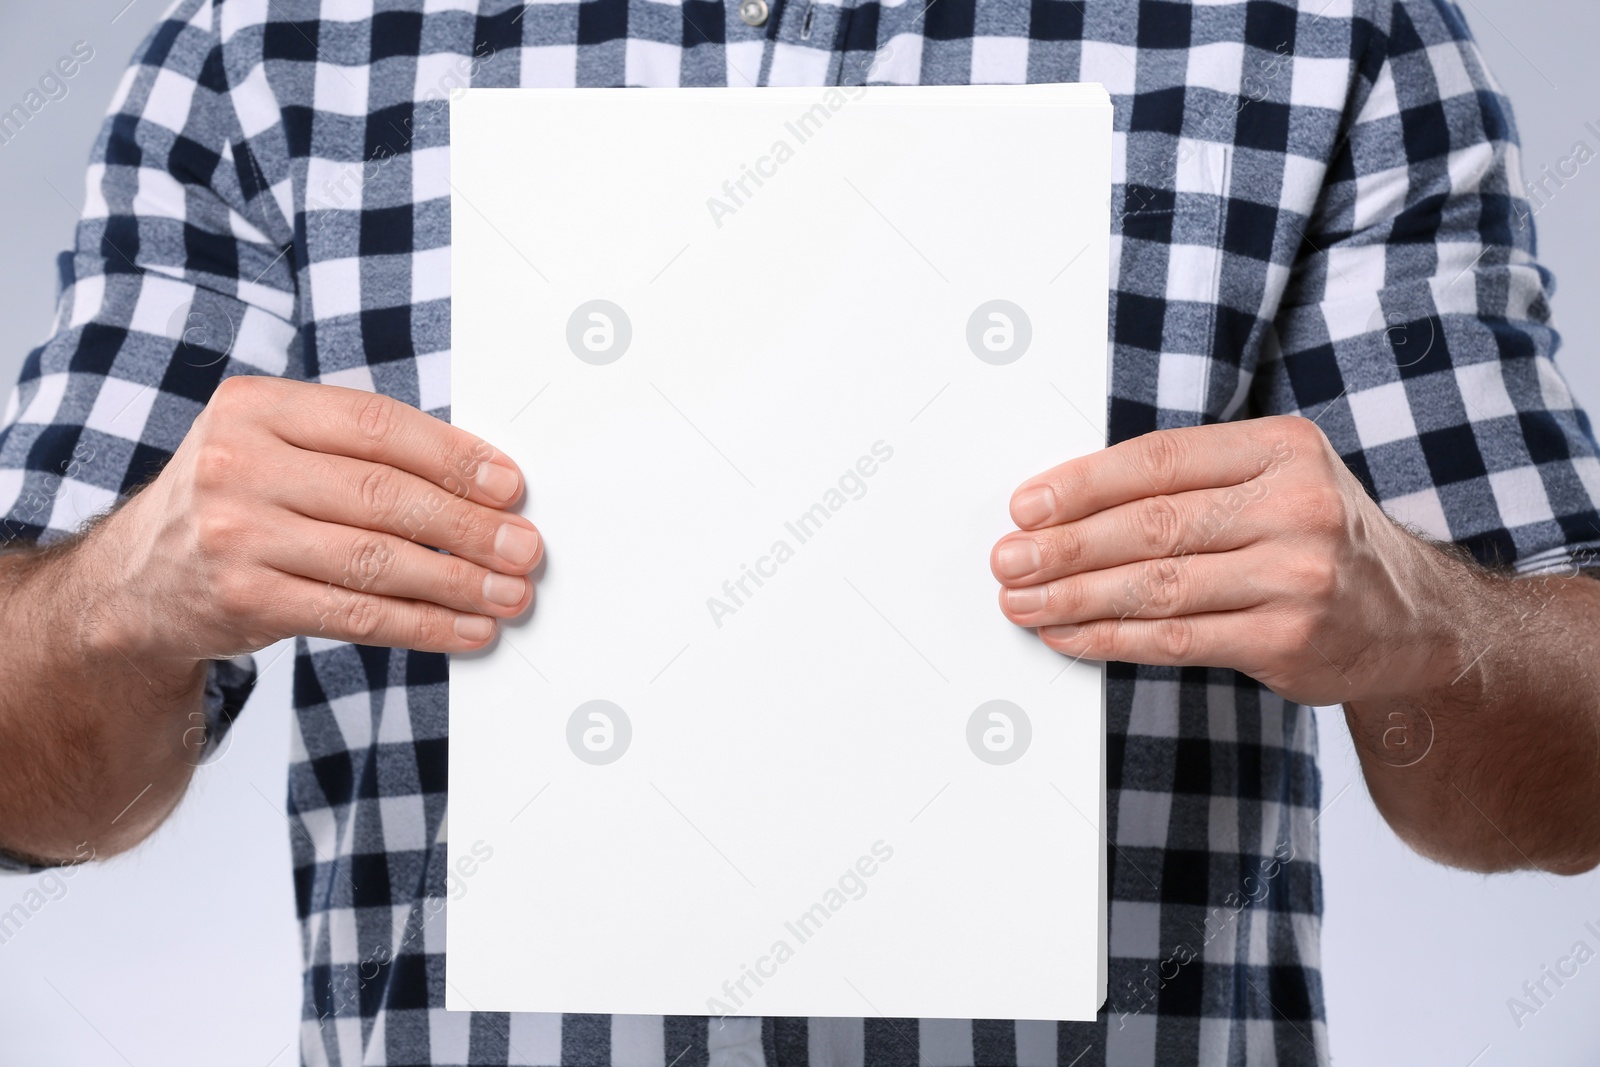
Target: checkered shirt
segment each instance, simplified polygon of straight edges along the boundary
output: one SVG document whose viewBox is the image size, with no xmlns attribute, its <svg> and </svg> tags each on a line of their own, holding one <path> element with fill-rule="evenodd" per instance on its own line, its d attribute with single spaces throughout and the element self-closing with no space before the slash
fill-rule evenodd
<svg viewBox="0 0 1600 1067">
<path fill-rule="evenodd" d="M 747 26 L 733 0 L 323 0 L 181 0 L 155 28 L 120 84 L 88 169 L 86 215 L 61 266 L 62 295 L 52 335 L 28 357 L 0 430 L 0 508 L 10 539 L 57 539 L 161 469 L 223 376 L 261 373 L 380 391 L 446 419 L 449 415 L 450 269 L 448 93 L 452 87 L 1100 81 L 1114 100 L 1110 437 L 1276 413 L 1309 414 L 1388 514 L 1495 565 L 1546 570 L 1600 546 L 1600 464 L 1591 428 L 1553 364 L 1549 275 L 1537 265 L 1512 119 L 1455 5 L 1441 0 L 1209 0 L 771 0 L 764 25 Z M 445 1012 L 446 657 L 303 638 L 296 642 L 288 800 L 304 958 L 303 1060 L 309 1064 L 498 1064 L 737 1067 L 1320 1063 L 1328 1056 L 1319 956 L 1318 775 L 1312 714 L 1228 669 L 1109 666 L 1110 998 L 1098 1022 L 773 1018 L 750 1020 Z M 255 669 L 244 659 L 214 669 L 210 707 L 221 725 L 236 712 Z"/>
</svg>

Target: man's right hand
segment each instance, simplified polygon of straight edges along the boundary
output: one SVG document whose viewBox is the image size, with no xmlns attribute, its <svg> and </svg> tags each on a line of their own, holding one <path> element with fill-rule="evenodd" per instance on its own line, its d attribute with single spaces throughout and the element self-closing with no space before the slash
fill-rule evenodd
<svg viewBox="0 0 1600 1067">
<path fill-rule="evenodd" d="M 362 391 L 275 378 L 240 376 L 224 380 L 158 478 L 97 528 L 83 547 L 94 559 L 91 569 L 109 586 L 90 611 L 88 641 L 106 641 L 131 660 L 201 660 L 230 657 L 296 634 L 435 652 L 462 652 L 482 647 L 494 635 L 494 619 L 518 616 L 533 599 L 531 573 L 542 559 L 543 542 L 533 524 L 505 509 L 521 496 L 524 481 L 513 462 L 476 437 L 391 398 Z"/>
</svg>

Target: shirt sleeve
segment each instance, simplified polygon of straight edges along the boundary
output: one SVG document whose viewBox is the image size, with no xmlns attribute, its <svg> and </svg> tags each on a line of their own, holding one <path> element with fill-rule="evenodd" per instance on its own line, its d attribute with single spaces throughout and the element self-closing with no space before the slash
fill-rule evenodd
<svg viewBox="0 0 1600 1067">
<path fill-rule="evenodd" d="M 1458 8 L 1444 0 L 1375 0 L 1367 39 L 1355 43 L 1356 71 L 1343 132 L 1275 323 L 1276 350 L 1265 355 L 1250 398 L 1259 413 L 1296 412 L 1313 418 L 1388 515 L 1432 538 L 1462 544 L 1482 564 L 1535 572 L 1600 563 L 1600 462 L 1592 426 L 1552 360 L 1560 339 L 1551 324 L 1552 276 L 1536 262 L 1533 220 L 1520 173 L 1519 147 L 1510 106 L 1490 76 Z"/>
<path fill-rule="evenodd" d="M 59 258 L 61 288 L 51 335 L 27 356 L 0 423 L 0 546 L 55 542 L 160 472 L 223 377 L 235 374 L 294 374 L 296 291 L 289 253 L 293 233 L 249 151 L 208 0 L 182 0 L 148 35 L 125 73 L 92 152 L 86 180 L 86 203 L 72 250 Z M 212 665 L 206 688 L 207 749 L 214 752 L 253 685 L 255 668 L 250 656 Z M 259 69 L 237 81 L 264 90 Z"/>
</svg>

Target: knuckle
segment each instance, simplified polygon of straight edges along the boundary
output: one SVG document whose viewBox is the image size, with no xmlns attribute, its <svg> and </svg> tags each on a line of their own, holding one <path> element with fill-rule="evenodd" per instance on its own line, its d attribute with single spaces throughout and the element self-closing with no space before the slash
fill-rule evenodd
<svg viewBox="0 0 1600 1067">
<path fill-rule="evenodd" d="M 1292 573 L 1295 587 L 1302 598 L 1315 602 L 1322 602 L 1331 599 L 1337 590 L 1339 578 L 1337 568 L 1330 558 L 1319 556 L 1312 556 L 1296 564 Z"/>
<path fill-rule="evenodd" d="M 1334 530 L 1345 530 L 1353 518 L 1350 502 L 1336 484 L 1325 484 L 1319 487 L 1317 506 L 1327 525 Z"/>
<path fill-rule="evenodd" d="M 195 535 L 196 544 L 202 554 L 213 559 L 230 557 L 237 547 L 239 538 L 243 530 L 243 525 L 230 511 L 221 509 L 210 509 L 201 514 L 196 520 Z"/>
<path fill-rule="evenodd" d="M 261 377 L 253 375 L 233 375 L 221 380 L 212 392 L 208 407 L 215 406 L 229 411 L 248 410 L 259 398 L 263 383 Z"/>
<path fill-rule="evenodd" d="M 1344 530 L 1350 518 L 1348 506 L 1338 487 L 1319 482 L 1306 485 L 1296 490 L 1292 496 L 1291 510 L 1296 519 L 1296 523 L 1305 533 L 1329 533 Z"/>
<path fill-rule="evenodd" d="M 1093 658 L 1105 660 L 1124 659 L 1127 654 L 1130 633 L 1129 628 L 1131 624 L 1124 618 L 1093 622 L 1084 627 L 1084 634 L 1088 639 L 1087 643 Z"/>
<path fill-rule="evenodd" d="M 1135 463 L 1140 470 L 1157 488 L 1158 492 L 1166 492 L 1176 484 L 1182 469 L 1186 449 L 1177 433 L 1170 431 L 1156 431 L 1145 436 L 1135 454 Z"/>
<path fill-rule="evenodd" d="M 1067 618 L 1076 617 L 1078 605 L 1081 600 L 1077 582 L 1069 579 L 1047 582 L 1040 587 L 1044 594 L 1044 603 L 1034 614 L 1052 618 Z"/>
<path fill-rule="evenodd" d="M 1085 465 L 1079 462 L 1069 462 L 1057 468 L 1047 482 L 1058 502 L 1072 501 L 1082 499 L 1090 493 L 1092 487 L 1089 473 L 1084 469 Z"/>
<path fill-rule="evenodd" d="M 453 622 L 445 611 L 429 608 L 418 610 L 412 629 L 412 647 L 425 649 L 444 647 L 454 635 Z"/>
<path fill-rule="evenodd" d="M 344 611 L 344 621 L 347 632 L 360 643 L 374 638 L 380 631 L 384 622 L 384 610 L 380 598 L 364 595 L 352 595 Z"/>
<path fill-rule="evenodd" d="M 1081 568 L 1087 558 L 1087 548 L 1084 538 L 1073 523 L 1054 528 L 1048 536 L 1035 539 L 1040 547 L 1044 568 L 1073 572 Z"/>
<path fill-rule="evenodd" d="M 1321 428 L 1309 418 L 1295 415 L 1283 416 L 1287 432 L 1290 436 L 1292 445 L 1320 448 L 1327 443 L 1326 437 Z"/>
<path fill-rule="evenodd" d="M 354 425 L 357 431 L 366 442 L 376 448 L 381 448 L 389 443 L 392 438 L 395 426 L 394 401 L 381 394 L 367 394 L 355 401 L 354 412 Z"/>
<path fill-rule="evenodd" d="M 485 517 L 483 511 L 475 506 L 462 504 L 456 507 L 449 523 L 449 530 L 452 545 L 476 548 L 488 545 L 491 539 L 490 524 Z"/>
<path fill-rule="evenodd" d="M 1167 497 L 1157 496 L 1145 499 L 1136 509 L 1135 518 L 1141 546 L 1153 555 L 1170 556 L 1178 550 L 1180 538 L 1180 519 L 1176 505 Z"/>
<path fill-rule="evenodd" d="M 1164 615 L 1175 613 L 1180 607 L 1183 597 L 1179 573 L 1168 561 L 1162 560 L 1146 564 L 1142 577 L 1144 592 L 1144 602 L 1150 613 Z"/>
<path fill-rule="evenodd" d="M 240 466 L 240 457 L 232 446 L 214 439 L 206 439 L 196 450 L 194 461 L 194 482 L 201 489 L 214 490 L 223 488 L 235 480 Z"/>
<path fill-rule="evenodd" d="M 365 590 L 372 586 L 392 561 L 393 554 L 386 539 L 376 535 L 358 535 L 348 548 L 348 560 L 345 567 L 345 583 L 350 589 Z"/>
<path fill-rule="evenodd" d="M 399 492 L 393 469 L 382 465 L 375 465 L 361 476 L 357 488 L 360 501 L 365 512 L 374 516 L 385 517 L 392 515 L 397 507 Z"/>
<path fill-rule="evenodd" d="M 1159 621 L 1154 632 L 1157 648 L 1166 658 L 1177 661 L 1188 659 L 1194 648 L 1195 642 L 1193 625 L 1186 619 L 1180 617 L 1164 619 Z"/>
<path fill-rule="evenodd" d="M 1271 420 L 1271 446 L 1273 451 L 1268 461 L 1269 465 L 1286 463 L 1297 458 L 1316 457 L 1327 459 L 1332 453 L 1332 448 L 1321 428 L 1310 419 L 1300 416 L 1280 416 Z"/>
</svg>

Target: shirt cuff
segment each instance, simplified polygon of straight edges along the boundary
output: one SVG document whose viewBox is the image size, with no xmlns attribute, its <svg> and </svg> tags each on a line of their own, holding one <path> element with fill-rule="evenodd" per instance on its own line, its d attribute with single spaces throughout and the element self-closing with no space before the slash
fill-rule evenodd
<svg viewBox="0 0 1600 1067">
<path fill-rule="evenodd" d="M 202 765 L 215 759 L 226 747 L 234 720 L 238 717 L 254 687 L 258 671 L 252 655 L 243 655 L 232 659 L 211 661 L 206 677 L 203 737 L 185 737 L 186 750 L 191 751 L 195 765 Z"/>
<path fill-rule="evenodd" d="M 1594 573 L 1600 570 L 1600 539 L 1555 547 L 1517 560 L 1512 566 L 1518 576 L 1564 574 L 1569 576 L 1583 572 Z"/>
</svg>

